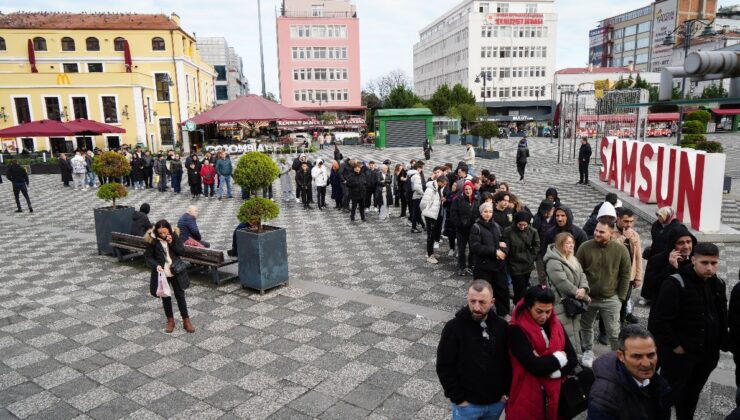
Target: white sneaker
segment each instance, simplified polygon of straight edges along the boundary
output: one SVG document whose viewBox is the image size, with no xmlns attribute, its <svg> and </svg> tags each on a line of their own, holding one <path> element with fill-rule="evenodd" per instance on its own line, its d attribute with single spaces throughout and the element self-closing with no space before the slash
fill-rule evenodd
<svg viewBox="0 0 740 420">
<path fill-rule="evenodd" d="M 435 249 L 439 249 L 440 245 L 439 242 L 434 242 L 433 248 Z"/>
<path fill-rule="evenodd" d="M 450 249 L 448 252 L 448 257 L 454 257 L 456 252 L 455 251 L 454 249 Z"/>
<path fill-rule="evenodd" d="M 438 262 L 434 255 L 430 255 L 432 256 L 428 256 L 426 260 L 427 262 L 433 264 L 437 264 Z"/>
<path fill-rule="evenodd" d="M 593 366 L 594 356 L 594 354 L 592 350 L 588 350 L 583 353 L 581 364 L 583 367 L 590 368 Z"/>
<path fill-rule="evenodd" d="M 295 199 L 296 203 L 301 203 L 301 200 L 298 198 Z"/>
</svg>

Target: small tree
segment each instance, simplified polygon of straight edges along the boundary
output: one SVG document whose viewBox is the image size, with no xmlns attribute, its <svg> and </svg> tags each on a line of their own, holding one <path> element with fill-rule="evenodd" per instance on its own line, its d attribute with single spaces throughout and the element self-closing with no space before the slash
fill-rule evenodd
<svg viewBox="0 0 740 420">
<path fill-rule="evenodd" d="M 336 121 L 336 117 L 333 113 L 325 112 L 320 115 L 319 120 L 320 120 L 322 124 L 327 125 L 332 123 Z"/>
<path fill-rule="evenodd" d="M 477 132 L 479 136 L 485 140 L 488 140 L 488 145 L 489 145 L 488 149 L 491 149 L 492 143 L 490 139 L 498 135 L 498 127 L 494 122 L 485 121 L 476 125 Z"/>
<path fill-rule="evenodd" d="M 119 179 L 129 174 L 131 170 L 131 166 L 124 156 L 116 152 L 108 151 L 94 157 L 92 165 L 92 170 L 102 178 L 108 178 Z M 127 188 L 118 182 L 110 182 L 101 186 L 96 193 L 97 197 L 107 201 L 111 201 L 114 208 L 116 207 L 116 200 L 127 196 L 128 192 Z"/>
<path fill-rule="evenodd" d="M 692 121 L 698 121 L 702 123 L 703 129 L 702 133 L 706 132 L 707 123 L 708 124 L 712 117 L 710 112 L 705 110 L 695 110 L 686 115 L 684 119 L 685 122 Z"/>
<path fill-rule="evenodd" d="M 279 169 L 276 163 L 267 155 L 263 153 L 254 151 L 242 155 L 237 164 L 233 175 L 235 183 L 253 193 L 259 190 L 269 187 L 277 178 L 279 174 Z M 262 232 L 262 222 L 276 218 L 279 214 L 279 209 L 278 205 L 271 201 L 266 199 L 253 196 L 240 207 L 237 217 L 241 223 L 249 223 L 258 232 Z"/>
</svg>

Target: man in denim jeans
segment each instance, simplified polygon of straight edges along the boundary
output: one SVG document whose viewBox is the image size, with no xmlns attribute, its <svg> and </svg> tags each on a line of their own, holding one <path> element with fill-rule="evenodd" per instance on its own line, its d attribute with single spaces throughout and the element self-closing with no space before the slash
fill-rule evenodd
<svg viewBox="0 0 740 420">
<path fill-rule="evenodd" d="M 452 420 L 483 419 L 497 420 L 505 409 L 511 384 L 511 365 L 508 353 L 507 330 L 507 323 L 492 310 L 494 300 L 492 288 L 487 281 L 478 279 L 471 284 L 467 292 L 467 302 L 444 327 L 438 347 L 436 371 L 445 394 L 451 400 Z"/>
<path fill-rule="evenodd" d="M 216 163 L 215 168 L 217 174 L 219 179 L 218 192 L 218 200 L 222 199 L 223 195 L 223 187 L 225 183 L 227 190 L 227 194 L 228 198 L 232 198 L 231 178 L 233 171 L 231 160 L 226 152 L 222 152 L 221 157 Z"/>
</svg>

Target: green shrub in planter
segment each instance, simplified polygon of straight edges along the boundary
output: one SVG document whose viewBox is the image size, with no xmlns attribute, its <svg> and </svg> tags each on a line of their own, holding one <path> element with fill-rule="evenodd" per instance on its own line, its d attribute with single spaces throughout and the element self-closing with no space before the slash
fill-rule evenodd
<svg viewBox="0 0 740 420">
<path fill-rule="evenodd" d="M 705 110 L 696 110 L 689 113 L 685 116 L 684 121 L 701 121 L 704 127 L 708 124 L 712 117 L 710 112 Z"/>
<path fill-rule="evenodd" d="M 112 151 L 108 151 L 96 156 L 93 158 L 92 169 L 98 175 L 102 177 L 120 178 L 129 174 L 131 170 L 130 164 L 123 155 Z"/>
<path fill-rule="evenodd" d="M 723 153 L 723 147 L 721 143 L 716 141 L 704 141 L 696 144 L 695 149 L 698 150 L 702 150 L 708 153 Z"/>
<path fill-rule="evenodd" d="M 683 126 L 683 134 L 701 134 L 705 133 L 705 125 L 700 121 L 694 120 L 692 121 L 684 121 Z"/>
<path fill-rule="evenodd" d="M 451 135 L 455 135 L 458 134 L 458 130 L 456 129 L 450 129 L 446 132 Z"/>
<path fill-rule="evenodd" d="M 684 142 L 687 143 L 693 143 L 697 144 L 706 141 L 706 137 L 702 134 L 685 134 L 682 138 L 682 146 Z"/>
<path fill-rule="evenodd" d="M 686 143 L 682 142 L 681 146 L 682 148 L 695 149 L 697 145 L 696 143 Z"/>
<path fill-rule="evenodd" d="M 115 209 L 116 206 L 116 199 L 124 198 L 128 195 L 128 191 L 126 187 L 119 183 L 113 182 L 101 185 L 98 189 L 96 194 L 98 198 L 108 201 L 112 200 L 112 204 Z"/>
<path fill-rule="evenodd" d="M 249 152 L 241 156 L 235 168 L 233 176 L 235 183 L 241 187 L 253 192 L 269 187 L 277 178 L 279 174 L 279 169 L 276 163 L 266 154 L 258 152 Z M 243 222 L 247 222 L 254 226 L 258 232 L 262 232 L 262 221 L 276 218 L 279 213 L 279 207 L 269 200 L 253 196 L 243 204 L 240 209 L 238 215 L 239 220 Z M 268 201 L 269 205 L 263 202 Z"/>
</svg>

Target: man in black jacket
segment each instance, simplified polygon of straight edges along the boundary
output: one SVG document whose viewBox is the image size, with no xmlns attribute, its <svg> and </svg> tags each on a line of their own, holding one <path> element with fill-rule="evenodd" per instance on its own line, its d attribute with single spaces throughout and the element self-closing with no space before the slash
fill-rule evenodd
<svg viewBox="0 0 740 420">
<path fill-rule="evenodd" d="M 691 258 L 691 264 L 681 265 L 677 274 L 671 276 L 663 281 L 658 295 L 652 307 L 648 323 L 648 327 L 655 337 L 661 366 L 661 374 L 669 383 L 672 389 L 669 399 L 669 403 L 676 406 L 676 420 L 687 420 L 693 418 L 701 391 L 709 376 L 718 363 L 720 348 L 725 348 L 727 337 L 727 303 L 725 282 L 717 277 L 716 273 L 719 263 L 719 248 L 711 243 L 698 243 L 694 249 L 694 254 Z M 670 417 L 670 411 L 666 410 L 666 418 Z"/>
<path fill-rule="evenodd" d="M 16 214 L 22 212 L 22 208 L 20 203 L 19 194 L 22 193 L 25 199 L 30 212 L 33 213 L 33 210 L 27 189 L 29 182 L 29 178 L 27 172 L 19 165 L 15 159 L 12 159 L 6 173 L 6 177 L 12 184 L 13 188 L 13 192 L 17 206 Z"/>
<path fill-rule="evenodd" d="M 655 341 L 651 333 L 640 325 L 630 325 L 624 327 L 619 334 L 617 351 L 604 354 L 595 361 L 593 368 L 595 379 L 590 391 L 588 407 L 588 420 L 651 420 L 661 418 L 665 410 L 664 399 L 669 391 L 668 383 L 656 372 L 658 359 Z"/>
<path fill-rule="evenodd" d="M 474 280 L 467 292 L 467 306 L 460 309 L 452 320 L 448 321 L 443 330 L 437 352 L 436 370 L 446 397 L 451 400 L 453 407 L 453 418 L 483 418 L 498 419 L 504 409 L 511 383 L 511 366 L 508 354 L 507 323 L 492 310 L 494 299 L 490 284 L 484 280 Z"/>
<path fill-rule="evenodd" d="M 690 258 L 693 253 L 693 249 L 696 245 L 697 241 L 685 226 L 681 224 L 672 229 L 668 242 L 671 248 L 652 256 L 648 261 L 645 272 L 644 279 L 644 283 L 641 292 L 641 296 L 646 299 L 651 300 L 656 299 L 661 288 L 661 283 L 670 276 L 678 272 L 680 265 L 686 264 L 690 264 Z"/>
<path fill-rule="evenodd" d="M 579 173 L 580 179 L 577 184 L 581 184 L 588 185 L 588 166 L 592 153 L 592 149 L 586 137 L 582 137 L 581 140 L 581 145 L 579 149 L 579 155 L 578 159 L 579 163 Z"/>
</svg>

